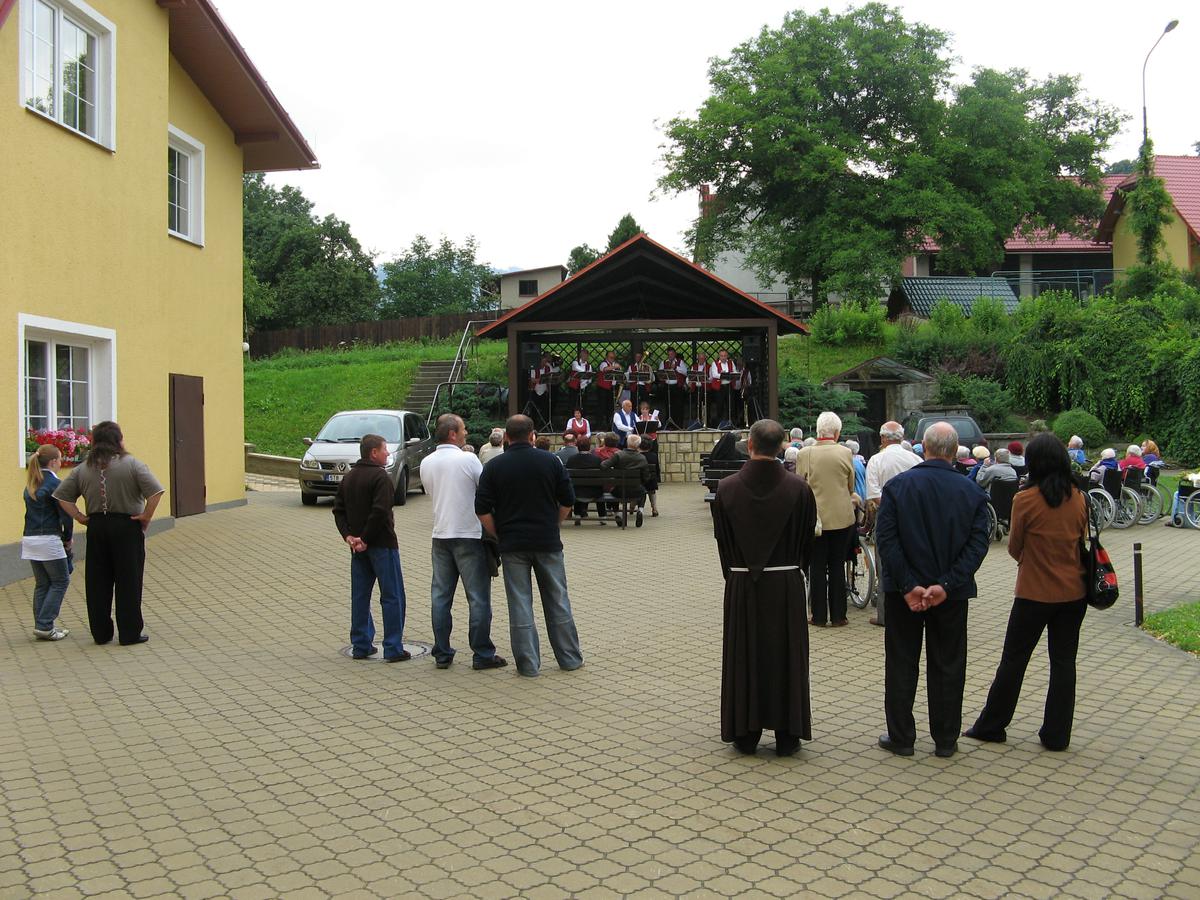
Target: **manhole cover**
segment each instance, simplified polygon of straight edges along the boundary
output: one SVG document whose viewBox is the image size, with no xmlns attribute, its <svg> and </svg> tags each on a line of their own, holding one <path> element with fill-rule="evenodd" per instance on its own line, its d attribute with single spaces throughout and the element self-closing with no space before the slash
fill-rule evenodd
<svg viewBox="0 0 1200 900">
<path fill-rule="evenodd" d="M 403 645 L 404 649 L 410 653 L 413 659 L 429 655 L 432 649 L 432 645 L 424 642 L 409 641 L 405 641 Z M 358 661 L 372 661 L 381 662 L 384 660 L 382 647 L 380 644 L 380 652 L 364 660 L 355 660 Z M 353 646 L 347 645 L 341 649 L 340 654 L 346 657 L 353 659 Z"/>
</svg>

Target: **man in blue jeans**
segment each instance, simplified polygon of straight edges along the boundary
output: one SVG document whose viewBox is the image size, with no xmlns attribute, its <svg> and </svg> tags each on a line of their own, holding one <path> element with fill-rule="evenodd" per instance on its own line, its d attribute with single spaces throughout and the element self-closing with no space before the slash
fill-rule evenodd
<svg viewBox="0 0 1200 900">
<path fill-rule="evenodd" d="M 584 665 L 568 595 L 559 525 L 571 511 L 576 496 L 562 462 L 550 453 L 539 452 L 533 445 L 533 421 L 525 415 L 510 416 L 506 423 L 507 451 L 489 461 L 483 469 L 475 496 L 475 511 L 485 531 L 498 538 L 509 610 L 511 643 L 519 675 L 534 677 L 540 672 L 540 648 L 532 609 L 532 579 L 536 576 L 549 640 L 559 667 L 569 671 Z"/>
<path fill-rule="evenodd" d="M 432 557 L 432 623 L 434 638 L 433 655 L 437 669 L 448 669 L 456 652 L 450 645 L 453 600 L 460 577 L 466 594 L 469 612 L 468 641 L 473 653 L 472 668 L 478 670 L 503 668 L 508 662 L 497 654 L 490 635 L 492 617 L 488 552 L 482 540 L 482 527 L 474 512 L 474 497 L 483 466 L 475 454 L 464 450 L 468 428 L 459 416 L 448 413 L 439 417 L 435 426 L 436 450 L 422 461 L 420 471 L 422 483 L 433 502 Z"/>
<path fill-rule="evenodd" d="M 385 469 L 389 454 L 385 439 L 381 435 L 367 434 L 360 441 L 360 459 L 342 481 L 335 499 L 333 513 L 338 530 L 351 551 L 351 643 L 353 659 L 366 659 L 379 651 L 374 644 L 375 629 L 370 609 L 370 600 L 374 584 L 378 581 L 384 628 L 384 662 L 397 662 L 411 659 L 411 654 L 404 649 L 402 640 L 405 612 L 405 593 L 392 511 L 394 488 Z"/>
</svg>

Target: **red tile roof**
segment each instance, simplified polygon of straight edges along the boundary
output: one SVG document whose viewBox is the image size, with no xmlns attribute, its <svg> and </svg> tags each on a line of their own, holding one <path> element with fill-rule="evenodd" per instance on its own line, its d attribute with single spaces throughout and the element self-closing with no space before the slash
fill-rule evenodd
<svg viewBox="0 0 1200 900">
<path fill-rule="evenodd" d="M 1005 242 L 1005 251 L 1011 253 L 1038 252 L 1078 252 L 1083 251 L 1104 252 L 1111 249 L 1110 241 L 1100 241 L 1068 234 L 1060 234 L 1051 240 L 1044 231 L 1037 231 L 1030 237 L 1019 234 L 1015 234 Z M 1102 176 L 1102 186 L 1105 205 L 1109 204 L 1116 188 L 1133 176 L 1129 174 L 1112 174 Z M 920 251 L 927 253 L 936 253 L 941 249 L 933 239 L 925 238 Z"/>
<path fill-rule="evenodd" d="M 1194 237 L 1200 240 L 1200 156 L 1169 156 L 1155 155 L 1155 174 L 1165 182 L 1166 189 L 1172 200 L 1175 210 Z M 1125 196 L 1118 192 L 1111 197 L 1099 226 L 1099 235 L 1109 241 L 1125 204 Z M 1130 173 L 1121 184 L 1122 189 L 1132 187 L 1137 178 Z"/>
</svg>

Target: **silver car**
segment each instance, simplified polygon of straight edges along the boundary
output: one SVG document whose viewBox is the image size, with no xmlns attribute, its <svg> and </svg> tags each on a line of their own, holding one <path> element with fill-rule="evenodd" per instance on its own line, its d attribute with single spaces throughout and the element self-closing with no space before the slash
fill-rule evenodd
<svg viewBox="0 0 1200 900">
<path fill-rule="evenodd" d="M 402 410 L 355 410 L 335 413 L 326 423 L 315 438 L 305 438 L 304 443 L 309 446 L 300 462 L 299 476 L 302 504 L 314 505 L 321 496 L 334 497 L 343 477 L 360 457 L 359 442 L 365 434 L 380 434 L 387 442 L 389 457 L 386 470 L 395 488 L 394 505 L 404 505 L 410 488 L 419 487 L 424 490 L 420 480 L 420 462 L 435 448 L 424 419 L 416 413 Z"/>
</svg>

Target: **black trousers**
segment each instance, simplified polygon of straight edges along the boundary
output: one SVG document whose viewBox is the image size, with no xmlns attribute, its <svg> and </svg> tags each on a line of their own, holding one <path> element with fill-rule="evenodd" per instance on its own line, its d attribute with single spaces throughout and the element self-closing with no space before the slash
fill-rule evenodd
<svg viewBox="0 0 1200 900">
<path fill-rule="evenodd" d="M 912 612 L 899 592 L 886 592 L 885 597 L 885 709 L 888 732 L 893 741 L 902 746 L 914 746 L 916 735 L 913 707 L 918 681 L 919 660 L 923 636 L 926 644 L 926 677 L 931 736 L 938 747 L 950 747 L 955 743 L 961 730 L 962 702 L 965 682 L 968 602 L 966 598 L 950 599 L 924 612 Z"/>
<path fill-rule="evenodd" d="M 845 568 L 852 527 L 824 530 L 822 535 L 814 540 L 810 557 L 809 573 L 812 619 L 814 624 L 824 624 L 828 621 L 839 622 L 847 619 L 847 604 L 845 578 Z"/>
<path fill-rule="evenodd" d="M 973 728 L 983 737 L 998 740 L 1003 739 L 1015 713 L 1027 666 L 1044 630 L 1048 631 L 1047 646 L 1050 666 L 1049 681 L 1042 726 L 1039 735 L 1044 745 L 1057 751 L 1069 747 L 1073 721 L 1076 678 L 1076 659 L 1081 626 L 1087 607 L 1085 599 L 1064 603 L 1048 603 L 1016 598 L 1010 613 L 1001 659 L 984 708 Z"/>
<path fill-rule="evenodd" d="M 103 644 L 112 640 L 114 633 L 112 614 L 115 594 L 116 628 L 119 641 L 123 644 L 135 642 L 142 632 L 144 626 L 141 610 L 145 553 L 145 539 L 141 524 L 124 514 L 89 514 L 87 529 L 85 587 L 86 603 L 91 633 L 96 643 Z"/>
</svg>

